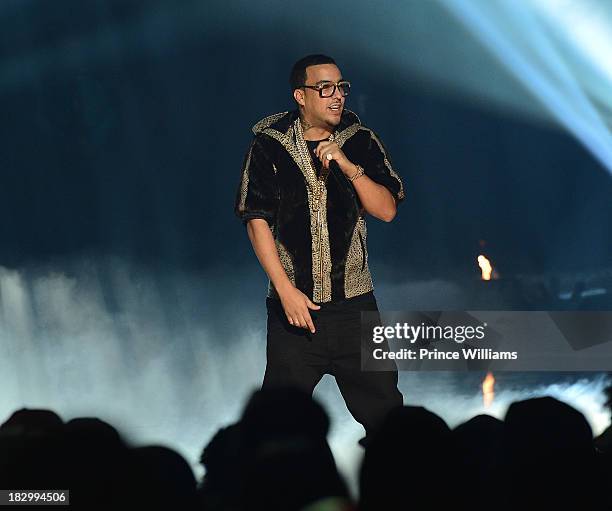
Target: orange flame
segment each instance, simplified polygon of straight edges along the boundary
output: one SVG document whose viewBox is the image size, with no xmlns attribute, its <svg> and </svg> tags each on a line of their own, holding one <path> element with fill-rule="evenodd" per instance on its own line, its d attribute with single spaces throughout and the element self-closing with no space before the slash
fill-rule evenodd
<svg viewBox="0 0 612 511">
<path fill-rule="evenodd" d="M 492 373 L 488 372 L 482 383 L 482 387 L 483 399 L 484 407 L 489 407 L 493 401 L 494 397 L 494 391 L 495 379 Z"/>
<path fill-rule="evenodd" d="M 481 268 L 481 276 L 482 280 L 491 280 L 491 276 L 493 271 L 493 268 L 491 264 L 489 259 L 484 255 L 480 254 L 477 259 L 479 267 Z"/>
</svg>

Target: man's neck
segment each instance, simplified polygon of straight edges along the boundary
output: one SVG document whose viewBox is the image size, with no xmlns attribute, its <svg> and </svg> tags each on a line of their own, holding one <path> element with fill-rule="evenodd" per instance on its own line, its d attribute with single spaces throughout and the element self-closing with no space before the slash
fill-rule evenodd
<svg viewBox="0 0 612 511">
<path fill-rule="evenodd" d="M 301 122 L 304 136 L 304 140 L 311 141 L 317 141 L 329 138 L 333 131 L 327 128 L 322 127 L 313 125 L 307 120 L 304 117 L 300 117 Z"/>
<path fill-rule="evenodd" d="M 331 133 L 330 131 L 322 130 L 316 130 L 312 129 L 304 133 L 304 140 L 309 141 L 319 141 L 327 139 L 330 137 Z"/>
</svg>

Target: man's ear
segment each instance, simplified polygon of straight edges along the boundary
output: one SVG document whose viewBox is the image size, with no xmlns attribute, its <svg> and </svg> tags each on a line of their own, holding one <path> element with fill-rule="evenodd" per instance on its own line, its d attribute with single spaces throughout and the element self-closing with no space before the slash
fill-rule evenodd
<svg viewBox="0 0 612 511">
<path fill-rule="evenodd" d="M 300 89 L 294 89 L 293 94 L 294 99 L 295 99 L 298 104 L 298 105 L 303 106 L 305 105 L 304 98 L 304 91 Z"/>
</svg>

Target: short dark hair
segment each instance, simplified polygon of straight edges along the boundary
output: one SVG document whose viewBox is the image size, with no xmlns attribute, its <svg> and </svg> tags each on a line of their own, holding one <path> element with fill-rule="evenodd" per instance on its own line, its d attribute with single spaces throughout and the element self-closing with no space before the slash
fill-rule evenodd
<svg viewBox="0 0 612 511">
<path fill-rule="evenodd" d="M 293 66 L 290 75 L 290 80 L 291 92 L 305 84 L 306 78 L 306 68 L 310 66 L 325 64 L 332 64 L 336 65 L 334 59 L 328 56 L 320 54 L 311 54 L 313 55 L 308 55 L 298 60 Z"/>
</svg>

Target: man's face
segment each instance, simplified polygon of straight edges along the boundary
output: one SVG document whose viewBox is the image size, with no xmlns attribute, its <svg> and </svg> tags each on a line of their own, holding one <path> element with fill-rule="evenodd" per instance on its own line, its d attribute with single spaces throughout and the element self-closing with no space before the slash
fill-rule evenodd
<svg viewBox="0 0 612 511">
<path fill-rule="evenodd" d="M 332 96 L 322 98 L 317 90 L 307 88 L 294 90 L 294 95 L 299 103 L 303 106 L 305 119 L 315 126 L 326 127 L 335 127 L 340 123 L 341 115 L 344 107 L 345 99 L 337 86 Z M 306 67 L 306 79 L 305 84 L 314 86 L 324 82 L 331 82 L 336 83 L 343 79 L 339 68 L 333 64 L 321 64 L 317 65 Z"/>
</svg>

